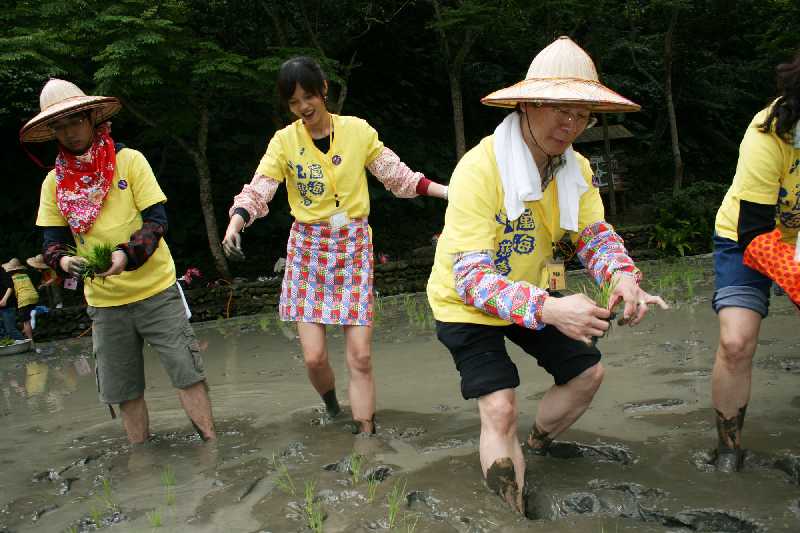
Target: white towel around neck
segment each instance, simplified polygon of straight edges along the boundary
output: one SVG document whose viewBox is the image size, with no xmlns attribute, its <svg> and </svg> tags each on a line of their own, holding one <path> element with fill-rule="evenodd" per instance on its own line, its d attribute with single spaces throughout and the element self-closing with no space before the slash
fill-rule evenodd
<svg viewBox="0 0 800 533">
<path fill-rule="evenodd" d="M 519 114 L 514 112 L 507 116 L 495 130 L 494 141 L 495 155 L 504 191 L 504 206 L 509 220 L 516 220 L 525 210 L 524 202 L 542 199 L 541 177 L 531 153 L 522 136 Z M 560 227 L 565 230 L 578 231 L 578 217 L 580 197 L 589 188 L 582 173 L 571 144 L 564 153 L 565 163 L 556 173 L 555 178 L 558 188 L 558 200 L 560 215 Z"/>
</svg>

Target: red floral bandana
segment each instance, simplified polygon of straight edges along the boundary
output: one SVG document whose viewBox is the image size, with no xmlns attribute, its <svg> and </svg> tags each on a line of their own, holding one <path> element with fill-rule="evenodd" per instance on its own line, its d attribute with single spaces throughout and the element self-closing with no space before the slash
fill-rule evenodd
<svg viewBox="0 0 800 533">
<path fill-rule="evenodd" d="M 81 234 L 88 232 L 98 216 L 113 179 L 116 161 L 114 142 L 110 136 L 110 128 L 106 123 L 97 128 L 92 145 L 85 155 L 76 156 L 61 148 L 55 163 L 56 189 L 56 198 L 59 209 L 74 233 Z"/>
</svg>

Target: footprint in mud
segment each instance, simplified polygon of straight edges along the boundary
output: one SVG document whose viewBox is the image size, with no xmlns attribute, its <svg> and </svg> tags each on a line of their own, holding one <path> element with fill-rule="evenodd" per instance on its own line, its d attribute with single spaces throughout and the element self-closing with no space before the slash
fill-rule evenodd
<svg viewBox="0 0 800 533">
<path fill-rule="evenodd" d="M 648 488 L 640 484 L 625 482 L 613 484 L 603 480 L 591 480 L 585 490 L 551 490 L 538 487 L 530 487 L 526 496 L 526 517 L 530 519 L 555 521 L 572 516 L 589 515 L 598 515 L 635 520 L 647 523 L 656 523 L 664 526 L 685 528 L 694 531 L 738 533 L 756 533 L 763 529 L 760 524 L 741 513 L 715 509 L 692 509 L 671 513 L 656 508 L 668 494 L 658 488 Z"/>
<path fill-rule="evenodd" d="M 568 459 L 587 458 L 594 461 L 603 462 L 612 462 L 627 465 L 635 463 L 637 460 L 632 451 L 623 445 L 615 444 L 602 444 L 594 445 L 565 441 L 554 441 L 544 454 L 548 456 L 560 459 Z M 526 452 L 530 455 L 542 455 L 540 452 L 531 450 L 526 447 Z"/>
<path fill-rule="evenodd" d="M 671 398 L 673 399 L 661 399 L 645 400 L 634 402 L 625 403 L 622 408 L 624 413 L 629 414 L 636 414 L 649 413 L 675 409 L 676 408 L 685 406 L 686 402 L 683 400 Z"/>
</svg>

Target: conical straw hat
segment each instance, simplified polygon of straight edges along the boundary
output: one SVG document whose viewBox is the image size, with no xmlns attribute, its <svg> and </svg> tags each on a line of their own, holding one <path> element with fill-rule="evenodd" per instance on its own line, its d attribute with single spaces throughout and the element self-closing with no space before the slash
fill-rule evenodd
<svg viewBox="0 0 800 533">
<path fill-rule="evenodd" d="M 14 257 L 6 263 L 2 264 L 2 268 L 7 272 L 11 272 L 25 269 L 25 267 L 18 258 Z"/>
<path fill-rule="evenodd" d="M 48 126 L 50 122 L 82 110 L 94 110 L 95 124 L 100 124 L 118 112 L 121 107 L 119 100 L 113 97 L 95 96 L 88 96 L 73 83 L 58 79 L 51 79 L 45 85 L 40 94 L 40 106 L 41 112 L 25 124 L 19 134 L 21 142 L 43 142 L 54 138 L 54 134 Z"/>
<path fill-rule="evenodd" d="M 593 61 L 586 52 L 568 37 L 562 36 L 536 55 L 531 64 L 525 79 L 509 87 L 493 92 L 480 101 L 486 105 L 502 107 L 514 107 L 521 102 L 534 102 L 544 104 L 566 104 L 585 105 L 595 112 L 630 112 L 640 110 L 641 106 L 627 99 L 601 84 Z"/>
</svg>

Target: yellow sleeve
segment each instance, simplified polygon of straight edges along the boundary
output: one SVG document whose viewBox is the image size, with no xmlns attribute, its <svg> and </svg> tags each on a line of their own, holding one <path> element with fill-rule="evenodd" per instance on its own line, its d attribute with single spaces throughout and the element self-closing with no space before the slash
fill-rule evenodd
<svg viewBox="0 0 800 533">
<path fill-rule="evenodd" d="M 286 169 L 286 158 L 284 152 L 283 145 L 277 132 L 271 139 L 269 143 L 267 149 L 256 170 L 255 175 L 262 175 L 280 182 L 285 182 L 284 170 Z"/>
<path fill-rule="evenodd" d="M 496 224 L 495 217 L 501 209 L 496 203 L 498 197 L 497 188 L 491 168 L 494 164 L 494 159 L 487 157 L 480 159 L 484 154 L 482 143 L 463 157 L 456 167 L 449 183 L 448 202 L 445 217 L 446 239 L 444 239 L 445 251 L 450 254 L 470 251 L 495 250 Z"/>
<path fill-rule="evenodd" d="M 163 203 L 167 201 L 167 198 L 161 189 L 145 156 L 140 152 L 130 149 L 125 149 L 131 151 L 129 165 L 125 177 L 128 181 L 132 192 L 135 205 L 138 211 L 142 211 L 158 203 Z"/>
<path fill-rule="evenodd" d="M 364 132 L 363 144 L 365 148 L 365 166 L 367 166 L 373 162 L 380 154 L 383 151 L 384 145 L 380 140 L 377 131 L 370 125 L 366 121 L 362 120 Z"/>
<path fill-rule="evenodd" d="M 54 226 L 68 226 L 67 222 L 62 215 L 56 203 L 56 187 L 54 171 L 51 171 L 46 177 L 42 185 L 40 193 L 40 202 L 36 221 L 36 225 L 41 227 Z"/>
<path fill-rule="evenodd" d="M 590 189 L 581 195 L 579 206 L 578 232 L 573 237 L 573 241 L 577 239 L 579 234 L 588 226 L 600 221 L 604 220 L 604 207 L 600 193 L 598 188 L 592 184 L 592 178 L 593 174 L 589 160 L 581 156 L 580 160 L 582 173 Z"/>
<path fill-rule="evenodd" d="M 758 130 L 757 121 L 754 120 L 746 131 L 740 146 L 739 157 L 733 183 L 733 187 L 738 191 L 739 199 L 761 204 L 771 205 L 777 203 L 780 186 L 780 179 L 784 162 L 781 147 L 782 141 L 775 135 L 771 133 L 763 133 Z"/>
</svg>

